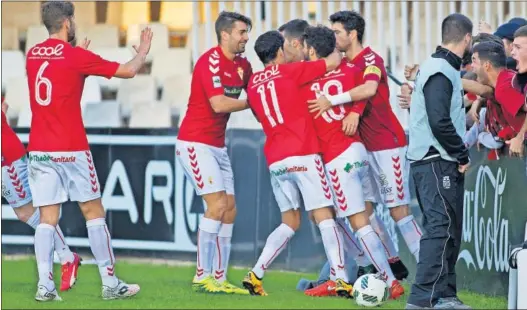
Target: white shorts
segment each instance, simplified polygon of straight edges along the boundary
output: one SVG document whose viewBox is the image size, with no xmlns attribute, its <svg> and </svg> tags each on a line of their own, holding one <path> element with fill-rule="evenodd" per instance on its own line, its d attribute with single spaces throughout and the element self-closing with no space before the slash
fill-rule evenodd
<svg viewBox="0 0 527 310">
<path fill-rule="evenodd" d="M 363 143 L 354 143 L 340 155 L 325 165 L 332 187 L 334 196 L 336 213 L 338 218 L 345 218 L 351 215 L 365 211 L 365 207 L 363 191 L 363 183 L 362 181 L 367 174 L 369 169 L 368 155 Z"/>
<path fill-rule="evenodd" d="M 5 166 L 1 168 L 2 172 L 2 197 L 4 197 L 12 208 L 17 208 L 26 205 L 32 201 L 32 196 L 30 191 L 28 178 L 27 157 L 25 156 L 20 159 L 15 161 L 9 166 Z"/>
<path fill-rule="evenodd" d="M 332 194 L 329 182 L 326 176 L 324 165 L 319 155 L 308 155 L 304 156 L 293 156 L 274 163 L 269 167 L 271 176 L 270 177 L 274 195 L 282 213 L 292 209 L 299 209 L 301 205 L 301 199 L 303 198 L 305 210 L 309 211 L 325 207 L 333 206 Z"/>
<path fill-rule="evenodd" d="M 410 164 L 406 158 L 407 147 L 392 149 L 373 152 L 368 152 L 368 160 L 370 164 L 369 172 L 367 176 L 364 180 L 364 189 L 365 201 L 368 201 L 385 205 L 390 208 L 410 204 L 409 173 Z"/>
<path fill-rule="evenodd" d="M 192 181 L 194 187 L 198 195 L 203 195 L 223 191 L 230 195 L 234 195 L 234 179 L 230 161 L 226 147 L 220 148 L 200 143 L 177 140 L 176 147 L 176 152 L 178 160 L 183 168 L 188 179 Z"/>
<path fill-rule="evenodd" d="M 69 200 L 80 202 L 87 202 L 101 197 L 100 187 L 93 160 L 92 155 L 90 151 L 78 151 L 74 152 L 30 152 L 29 159 L 29 183 L 31 191 L 33 195 L 33 205 L 37 207 L 50 205 L 61 204 Z"/>
</svg>

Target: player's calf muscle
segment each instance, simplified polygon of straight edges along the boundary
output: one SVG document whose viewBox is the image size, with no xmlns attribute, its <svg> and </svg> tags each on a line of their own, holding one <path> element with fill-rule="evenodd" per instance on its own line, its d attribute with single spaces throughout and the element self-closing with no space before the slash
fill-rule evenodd
<svg viewBox="0 0 527 310">
<path fill-rule="evenodd" d="M 323 208 L 322 208 L 311 211 L 313 215 L 313 219 L 314 218 L 317 225 L 321 222 L 328 219 L 332 219 L 334 218 L 334 214 L 331 207 L 325 207 Z"/>
<path fill-rule="evenodd" d="M 13 209 L 19 220 L 23 222 L 27 222 L 36 210 L 33 206 L 31 202 L 29 203 L 24 205 L 20 207 L 16 208 Z"/>
<path fill-rule="evenodd" d="M 220 221 L 222 221 L 225 214 L 228 210 L 228 201 L 226 193 L 224 191 L 220 192 L 212 193 L 203 195 L 202 197 L 205 201 L 207 205 L 207 209 L 205 213 L 205 217 L 208 218 Z M 235 217 L 235 212 L 234 215 Z"/>
<path fill-rule="evenodd" d="M 369 218 L 369 217 L 365 211 L 355 214 L 354 214 L 348 217 L 348 219 L 354 231 L 356 231 L 363 227 L 367 225 L 370 225 Z"/>
<path fill-rule="evenodd" d="M 87 221 L 100 218 L 105 218 L 105 212 L 100 198 L 98 198 L 93 200 L 85 202 L 79 202 L 79 206 L 83 215 L 84 216 L 86 221 Z"/>
<path fill-rule="evenodd" d="M 368 216 L 371 216 L 374 212 L 374 207 L 372 202 L 366 201 L 365 204 L 366 212 Z"/>
<path fill-rule="evenodd" d="M 396 222 L 410 215 L 410 211 L 408 205 L 403 205 L 395 207 L 388 209 L 390 210 L 390 214 L 391 216 Z"/>
<path fill-rule="evenodd" d="M 298 230 L 300 226 L 301 218 L 300 211 L 298 210 L 288 210 L 290 211 L 283 212 L 282 215 L 282 223 L 285 224 L 290 227 L 293 231 L 297 231 Z"/>
<path fill-rule="evenodd" d="M 40 223 L 55 226 L 58 224 L 60 209 L 60 205 L 49 205 L 47 206 L 43 206 L 39 207 L 40 211 Z"/>
</svg>

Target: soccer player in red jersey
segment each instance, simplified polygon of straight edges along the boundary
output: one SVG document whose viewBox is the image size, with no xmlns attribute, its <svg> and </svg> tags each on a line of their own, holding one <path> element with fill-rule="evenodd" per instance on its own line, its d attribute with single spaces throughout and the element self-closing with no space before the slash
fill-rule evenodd
<svg viewBox="0 0 527 310">
<path fill-rule="evenodd" d="M 196 63 L 193 74 L 188 109 L 182 123 L 177 139 L 177 157 L 188 179 L 192 181 L 197 194 L 205 200 L 207 207 L 199 228 L 197 249 L 197 267 L 193 282 L 193 289 L 203 292 L 249 294 L 246 290 L 237 287 L 227 282 L 227 275 L 234 221 L 236 215 L 233 173 L 225 142 L 226 126 L 231 112 L 241 111 L 248 108 L 247 101 L 238 99 L 241 92 L 246 86 L 252 71 L 250 63 L 240 55 L 245 49 L 252 23 L 248 17 L 232 12 L 222 12 L 216 21 L 215 28 L 218 41 L 218 46 L 212 48 L 203 54 Z"/>
<path fill-rule="evenodd" d="M 93 75 L 110 77 L 133 78 L 144 64 L 150 48 L 152 33 L 149 27 L 141 32 L 140 44 L 136 49 L 138 54 L 126 64 L 107 61 L 87 50 L 90 41 L 85 40 L 80 47 L 74 47 L 69 44 L 75 37 L 74 6 L 70 1 L 50 1 L 42 4 L 42 20 L 49 33 L 49 39 L 37 44 L 29 49 L 26 58 L 26 69 L 28 80 L 32 118 L 28 149 L 29 153 L 29 184 L 33 198 L 33 207 L 40 207 L 40 224 L 36 227 L 35 240 L 35 249 L 39 278 L 38 287 L 35 299 L 39 301 L 60 300 L 53 281 L 52 258 L 54 236 L 59 218 L 61 204 L 69 200 L 77 201 L 85 218 L 91 250 L 97 262 L 102 282 L 102 299 L 112 299 L 129 297 L 139 293 L 139 285 L 129 285 L 116 278 L 114 269 L 115 259 L 112 248 L 110 234 L 105 221 L 105 211 L 101 202 L 100 187 L 82 119 L 80 101 L 86 76 Z"/>
<path fill-rule="evenodd" d="M 385 229 L 381 220 L 375 217 L 373 210 L 373 203 L 383 204 L 387 206 L 402 235 L 412 254 L 418 260 L 421 232 L 409 209 L 410 193 L 408 184 L 409 166 L 406 159 L 407 140 L 404 131 L 390 107 L 388 79 L 382 58 L 368 47 L 364 48 L 362 42 L 365 26 L 365 21 L 359 14 L 353 11 L 341 11 L 331 15 L 330 20 L 337 39 L 337 48 L 342 52 L 347 53 L 345 59 L 354 65 L 363 72 L 364 84 L 356 87 L 339 95 L 330 97 L 322 96 L 312 102 L 312 111 L 324 112 L 333 106 L 352 101 L 368 100 L 368 102 L 362 115 L 355 113 L 350 113 L 344 122 L 351 122 L 354 127 L 358 126 L 359 133 L 368 153 L 370 168 L 370 172 L 365 179 L 365 192 L 366 206 L 373 227 L 380 235 L 389 257 L 393 272 L 399 280 L 407 277 L 408 271 L 399 258 L 392 241 Z"/>
<path fill-rule="evenodd" d="M 362 114 L 366 105 L 366 101 L 358 101 L 352 104 L 348 103 L 333 107 L 315 119 L 316 113 L 312 113 L 315 127 L 320 143 L 323 160 L 332 186 L 337 217 L 341 219 L 348 219 L 360 242 L 368 261 L 373 263 L 375 267 L 381 274 L 390 288 L 391 296 L 394 299 L 404 294 L 404 289 L 396 279 L 393 274 L 380 238 L 375 232 L 370 224 L 369 216 L 366 212 L 362 186 L 362 181 L 369 169 L 369 165 L 367 152 L 357 131 L 357 128 L 341 122 L 347 114 L 352 113 Z M 319 92 L 332 96 L 340 94 L 346 89 L 351 89 L 362 84 L 362 71 L 353 64 L 343 60 L 339 67 L 323 76 L 303 86 L 301 90 L 305 102 L 319 96 Z M 327 56 L 334 50 L 336 42 L 335 36 L 332 30 L 323 26 L 306 28 L 305 35 L 305 54 L 311 62 Z M 334 278 L 315 288 L 306 291 L 306 295 L 317 296 L 327 296 L 335 285 Z M 345 240 L 345 250 L 351 249 L 353 251 L 356 246 L 344 236 L 351 236 L 353 233 L 345 221 L 341 221 L 339 225 Z"/>
<path fill-rule="evenodd" d="M 318 225 L 329 262 L 336 274 L 336 293 L 341 296 L 350 296 L 352 287 L 348 282 L 343 256 L 342 235 L 337 229 L 333 213 L 333 204 L 330 184 L 325 174 L 323 161 L 319 155 L 320 149 L 314 126 L 305 102 L 302 98 L 299 88 L 313 80 L 336 68 L 342 58 L 336 51 L 326 58 L 313 62 L 300 62 L 287 64 L 283 49 L 284 37 L 277 31 L 268 31 L 260 36 L 255 43 L 255 51 L 265 67 L 263 71 L 257 72 L 251 76 L 247 90 L 249 104 L 257 118 L 261 123 L 267 138 L 264 147 L 264 152 L 271 175 L 271 183 L 275 197 L 282 214 L 282 224 L 269 235 L 264 248 L 256 264 L 243 280 L 243 285 L 254 295 L 267 295 L 262 286 L 262 279 L 265 272 L 273 261 L 284 249 L 300 225 L 300 216 L 299 209 L 303 198 L 305 209 L 310 212 Z"/>
<path fill-rule="evenodd" d="M 523 142 L 525 138 L 525 131 L 523 128 L 527 121 L 527 105 L 525 101 L 525 95 L 513 87 L 513 82 L 516 72 L 506 69 L 505 51 L 502 45 L 491 42 L 486 42 L 478 44 L 474 47 L 472 56 L 473 64 L 473 71 L 477 74 L 479 82 L 492 87 L 495 89 L 494 94 L 496 101 L 501 107 L 504 117 L 507 122 L 513 129 L 517 136 L 511 140 L 519 140 L 521 146 L 517 152 L 510 149 L 511 155 L 517 155 L 522 156 L 524 152 Z"/>
<path fill-rule="evenodd" d="M 18 219 L 35 229 L 40 222 L 40 212 L 38 208 L 34 208 L 32 202 L 32 197 L 28 181 L 28 174 L 26 150 L 24 146 L 13 130 L 9 125 L 6 116 L 8 104 L 2 101 L 1 139 L 2 151 L 1 171 L 2 169 L 2 195 L 13 209 Z M 61 263 L 61 292 L 70 289 L 76 281 L 80 258 L 78 254 L 72 252 L 66 243 L 62 231 L 57 224 L 53 237 L 53 244 Z"/>
<path fill-rule="evenodd" d="M 511 54 L 517 64 L 516 68 L 518 72 L 514 78 L 513 85 L 515 89 L 523 94 L 525 103 L 527 104 L 527 26 L 521 26 L 514 34 L 514 40 Z M 522 154 L 525 149 L 525 134 L 527 131 L 527 118 L 526 120 L 517 136 L 508 142 L 510 146 L 510 152 L 514 154 Z M 527 156 L 526 158 L 526 164 L 527 162 Z"/>
</svg>

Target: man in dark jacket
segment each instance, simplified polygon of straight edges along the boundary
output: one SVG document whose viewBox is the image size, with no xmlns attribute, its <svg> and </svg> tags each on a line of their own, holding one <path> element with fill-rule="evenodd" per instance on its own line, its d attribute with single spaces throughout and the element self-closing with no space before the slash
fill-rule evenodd
<svg viewBox="0 0 527 310">
<path fill-rule="evenodd" d="M 457 298 L 455 267 L 461 244 L 463 208 L 464 174 L 469 165 L 468 151 L 463 142 L 465 131 L 465 117 L 463 101 L 463 89 L 459 70 L 461 66 L 462 58 L 469 52 L 471 45 L 473 24 L 467 17 L 461 14 L 451 14 L 442 21 L 442 44 L 431 57 L 421 64 L 416 79 L 415 89 L 412 95 L 412 107 L 410 111 L 408 159 L 412 162 L 411 171 L 415 183 L 418 202 L 423 213 L 423 224 L 424 232 L 420 244 L 421 248 L 416 275 L 406 309 L 443 308 L 471 309 Z"/>
</svg>

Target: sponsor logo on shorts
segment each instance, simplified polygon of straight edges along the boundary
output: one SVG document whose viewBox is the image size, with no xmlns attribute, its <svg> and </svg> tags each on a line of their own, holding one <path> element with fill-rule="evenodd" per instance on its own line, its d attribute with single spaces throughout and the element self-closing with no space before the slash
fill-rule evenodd
<svg viewBox="0 0 527 310">
<path fill-rule="evenodd" d="M 381 186 L 381 189 L 380 190 L 382 195 L 392 194 L 392 187 L 389 186 L 389 183 L 385 174 L 381 174 L 379 177 Z M 385 202 L 388 203 L 388 201 Z"/>
<path fill-rule="evenodd" d="M 6 185 L 2 184 L 2 197 L 6 197 L 10 195 L 11 194 L 10 189 L 9 191 Z"/>
<path fill-rule="evenodd" d="M 51 156 L 47 154 L 44 155 L 30 155 L 30 157 L 29 158 L 31 162 L 42 162 L 51 161 L 59 163 L 69 163 L 77 161 L 75 156 Z"/>
<path fill-rule="evenodd" d="M 275 170 L 271 170 L 271 174 L 276 177 L 289 173 L 303 172 L 307 172 L 308 170 L 306 166 L 295 166 L 291 167 L 286 167 L 281 169 Z"/>
<path fill-rule="evenodd" d="M 369 161 L 365 160 L 361 161 L 357 161 L 353 163 L 347 163 L 345 167 L 344 166 L 344 170 L 348 173 L 355 169 L 359 169 L 360 168 L 369 166 Z"/>
</svg>

